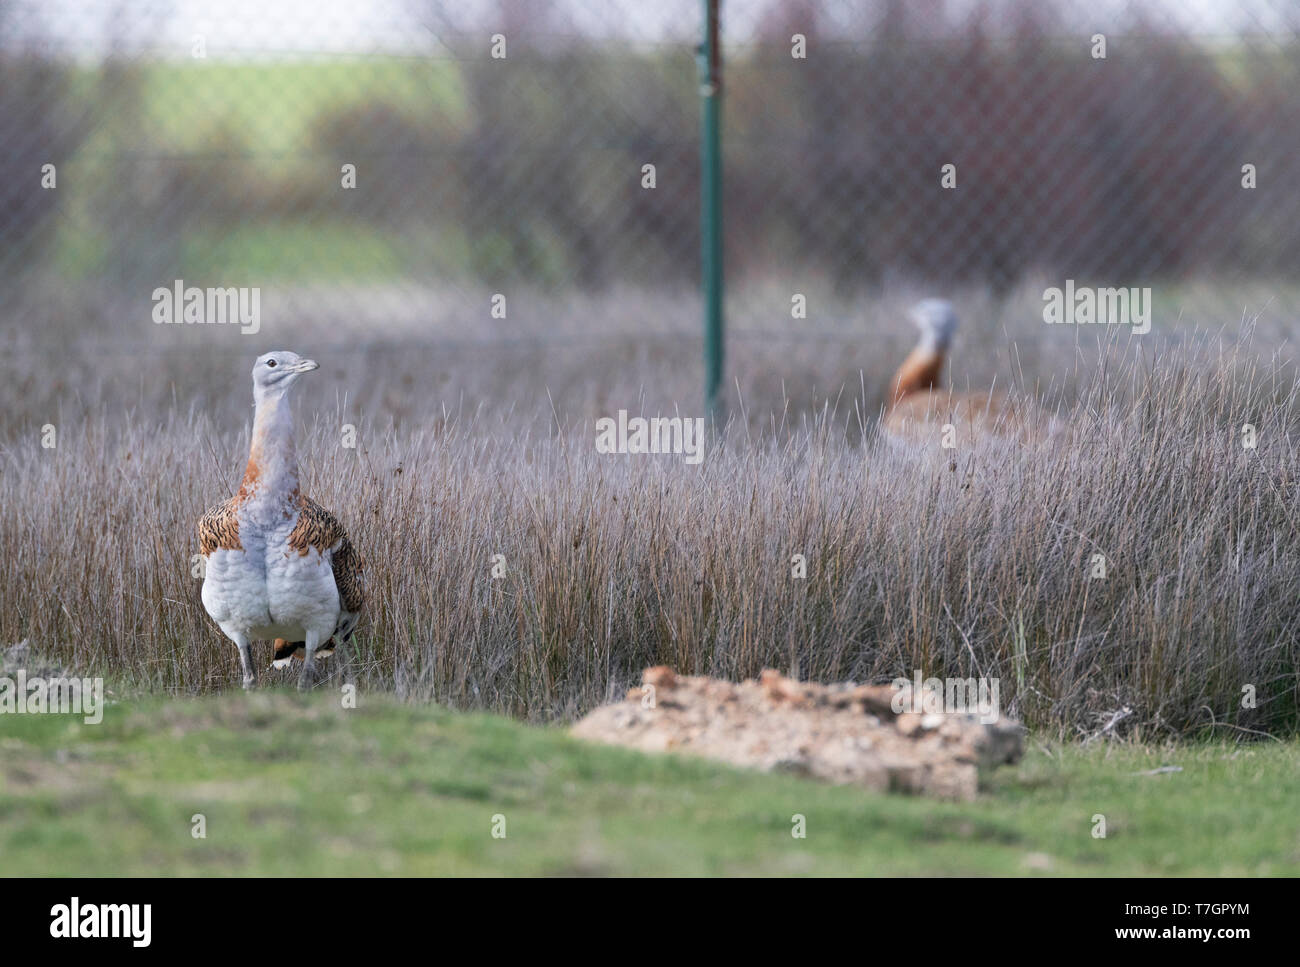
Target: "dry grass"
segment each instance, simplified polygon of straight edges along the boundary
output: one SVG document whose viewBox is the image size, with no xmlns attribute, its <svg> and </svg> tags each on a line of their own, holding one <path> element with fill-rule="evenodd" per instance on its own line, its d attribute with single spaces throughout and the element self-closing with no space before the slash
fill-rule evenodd
<svg viewBox="0 0 1300 967">
<path fill-rule="evenodd" d="M 358 675 L 367 687 L 533 719 L 568 718 L 624 690 L 647 664 L 738 679 L 771 665 L 815 680 L 886 680 L 910 674 L 997 676 L 1014 713 L 1068 735 L 1091 732 L 1126 705 L 1125 730 L 1184 733 L 1207 727 L 1292 733 L 1297 725 L 1300 576 L 1296 384 L 1291 370 L 1209 337 L 1154 340 L 1142 352 L 1114 338 L 1087 355 L 1076 343 L 1034 359 L 1065 432 L 1040 450 L 994 446 L 975 453 L 897 453 L 873 440 L 872 426 L 895 352 L 738 340 L 731 361 L 743 394 L 732 397 L 732 426 L 714 438 L 701 467 L 670 457 L 599 456 L 590 419 L 623 408 L 653 414 L 695 397 L 694 345 L 629 339 L 548 356 L 507 349 L 434 360 L 382 345 L 327 367 L 299 392 L 300 450 L 308 492 L 341 515 L 368 562 L 368 614 L 359 636 Z M 195 692 L 236 686 L 237 654 L 204 614 L 192 569 L 198 513 L 229 493 L 243 466 L 250 413 L 244 370 L 171 351 L 124 362 L 71 348 L 57 370 L 65 399 L 11 359 L 0 451 L 0 643 L 28 639 L 43 655 L 150 690 Z M 972 384 L 1001 369 L 1022 383 L 1014 351 L 968 339 Z M 41 449 L 36 428 L 47 420 L 59 426 L 58 447 Z M 1043 345 L 1042 324 L 1016 340 L 1019 354 Z M 332 383 L 364 396 L 322 406 Z M 358 424 L 358 449 L 340 446 L 340 426 Z M 1107 578 L 1089 579 L 1092 554 L 1106 556 Z M 791 578 L 793 554 L 807 556 L 808 579 Z M 1242 448 L 1241 426 L 1257 427 L 1257 449 Z M 1240 707 L 1244 685 L 1258 690 L 1255 709 Z M 506 576 L 492 579 L 492 555 L 505 555 Z"/>
</svg>

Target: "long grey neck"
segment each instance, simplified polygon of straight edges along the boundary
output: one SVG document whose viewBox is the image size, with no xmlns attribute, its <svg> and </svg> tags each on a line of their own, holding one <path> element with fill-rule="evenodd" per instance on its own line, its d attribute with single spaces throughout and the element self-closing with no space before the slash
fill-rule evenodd
<svg viewBox="0 0 1300 967">
<path fill-rule="evenodd" d="M 942 353 L 948 350 L 951 340 L 951 335 L 947 333 L 941 333 L 933 329 L 922 329 L 918 347 L 921 351 L 932 353 Z"/>
<path fill-rule="evenodd" d="M 256 393 L 256 407 L 249 458 L 240 493 L 246 500 L 263 505 L 272 505 L 290 501 L 299 491 L 299 476 L 291 410 L 285 393 L 270 393 L 264 395 Z"/>
</svg>

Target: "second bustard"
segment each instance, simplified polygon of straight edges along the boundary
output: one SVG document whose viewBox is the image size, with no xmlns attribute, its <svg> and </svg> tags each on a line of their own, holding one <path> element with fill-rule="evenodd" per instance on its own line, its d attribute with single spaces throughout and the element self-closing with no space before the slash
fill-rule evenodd
<svg viewBox="0 0 1300 967">
<path fill-rule="evenodd" d="M 946 434 L 957 448 L 965 448 L 986 439 L 998 438 L 1032 442 L 1045 437 L 1049 432 L 1041 413 L 1029 402 L 1012 399 L 995 390 L 955 392 L 943 385 L 943 368 L 959 321 L 950 303 L 940 299 L 925 299 L 912 309 L 910 319 L 920 332 L 919 342 L 902 364 L 891 382 L 889 399 L 882 421 L 882 432 L 891 441 L 940 446 Z"/>
</svg>

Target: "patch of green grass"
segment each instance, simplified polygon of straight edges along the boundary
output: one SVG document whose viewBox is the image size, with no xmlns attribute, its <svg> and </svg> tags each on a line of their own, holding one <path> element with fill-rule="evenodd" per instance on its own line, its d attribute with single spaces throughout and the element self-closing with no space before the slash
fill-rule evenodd
<svg viewBox="0 0 1300 967">
<path fill-rule="evenodd" d="M 408 260 L 400 240 L 368 227 L 337 220 L 322 223 L 280 221 L 236 227 L 222 231 L 189 233 L 182 248 L 181 272 L 188 278 L 209 278 L 218 273 L 228 280 L 273 279 L 279 282 L 316 282 L 322 278 L 322 266 L 328 266 L 332 282 L 400 278 L 407 270 Z"/>
<path fill-rule="evenodd" d="M 100 209 L 118 192 L 119 161 L 148 165 L 149 178 L 163 178 L 168 193 L 234 204 L 246 185 L 263 186 L 268 206 L 278 193 L 264 186 L 314 184 L 324 171 L 337 173 L 337 159 L 318 143 L 322 126 L 354 109 L 381 107 L 444 144 L 453 144 L 472 120 L 460 64 L 450 59 L 354 56 L 269 62 L 185 59 L 141 64 L 117 83 L 133 95 L 102 104 L 103 69 L 84 66 L 70 73 L 69 111 L 98 120 L 75 155 L 66 161 L 68 190 L 62 199 L 51 261 L 63 279 L 82 280 L 111 269 L 115 249 Z M 332 280 L 370 281 L 405 278 L 425 268 L 429 257 L 412 259 L 410 245 L 456 267 L 468 266 L 469 254 L 455 230 L 428 231 L 395 240 L 392 225 L 344 219 L 327 220 L 260 210 L 256 205 L 243 213 L 237 229 L 199 217 L 175 232 L 183 271 L 195 277 L 224 273 L 288 282 Z M 153 210 L 154 232 L 174 230 L 155 223 L 160 212 Z M 336 187 L 336 174 L 327 175 L 325 183 Z M 181 160 L 193 162 L 187 169 L 173 164 Z M 350 158 L 366 167 L 364 155 Z"/>
<path fill-rule="evenodd" d="M 834 787 L 792 777 L 744 772 L 709 762 L 583 744 L 554 728 L 531 728 L 499 717 L 460 714 L 363 695 L 357 710 L 342 710 L 330 697 L 266 692 L 196 699 L 155 699 L 111 707 L 98 727 L 54 715 L 0 717 L 0 855 L 8 875 L 692 874 L 1235 875 L 1300 873 L 1300 837 L 1294 805 L 1300 793 L 1300 744 L 1050 747 L 1033 742 L 1022 765 L 1003 769 L 976 803 L 956 804 Z M 806 839 L 790 835 L 795 814 L 806 817 Z M 1133 775 L 1165 764 L 1183 767 L 1177 774 Z M 206 839 L 190 835 L 195 815 L 206 817 Z M 1107 838 L 1093 837 L 1095 814 L 1106 816 Z M 504 817 L 506 838 L 492 837 L 495 816 Z"/>
<path fill-rule="evenodd" d="M 451 60 L 353 56 L 325 59 L 304 58 L 270 62 L 209 59 L 152 62 L 142 66 L 139 81 L 142 94 L 141 113 L 154 137 L 178 150 L 199 148 L 208 132 L 217 127 L 238 132 L 263 155 L 294 153 L 311 140 L 312 127 L 320 118 L 351 106 L 381 102 L 392 106 L 417 121 L 434 115 L 455 127 L 468 123 L 468 105 L 459 64 Z M 88 97 L 97 95 L 93 84 L 76 84 Z M 88 69 L 87 78 L 96 76 Z"/>
</svg>

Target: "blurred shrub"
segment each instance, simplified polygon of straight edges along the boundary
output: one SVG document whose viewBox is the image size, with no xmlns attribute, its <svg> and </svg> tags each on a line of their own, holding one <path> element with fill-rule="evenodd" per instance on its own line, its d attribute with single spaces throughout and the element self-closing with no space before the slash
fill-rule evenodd
<svg viewBox="0 0 1300 967">
<path fill-rule="evenodd" d="M 11 268 L 24 268 L 36 262 L 47 253 L 62 198 L 58 188 L 42 188 L 43 165 L 55 164 L 58 184 L 67 184 L 63 163 L 71 156 L 87 131 L 86 118 L 78 116 L 69 98 L 70 70 L 34 57 L 0 55 L 0 235 L 5 239 L 6 263 Z"/>
</svg>

